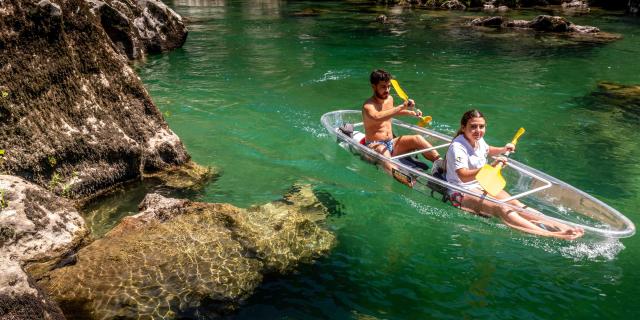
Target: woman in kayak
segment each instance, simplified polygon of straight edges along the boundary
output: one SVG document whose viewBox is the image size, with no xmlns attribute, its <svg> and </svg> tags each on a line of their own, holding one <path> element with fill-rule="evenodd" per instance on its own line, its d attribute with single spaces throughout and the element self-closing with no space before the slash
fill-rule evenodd
<svg viewBox="0 0 640 320">
<path fill-rule="evenodd" d="M 509 151 L 515 151 L 515 146 L 509 143 L 502 147 L 489 146 L 483 138 L 486 128 L 486 120 L 481 112 L 475 109 L 466 112 L 461 119 L 461 126 L 448 150 L 446 158 L 446 181 L 479 194 L 485 194 L 481 197 L 453 191 L 449 196 L 453 205 L 467 211 L 482 215 L 498 216 L 508 226 L 528 233 L 570 240 L 582 236 L 584 232 L 581 228 L 577 228 L 554 221 L 538 213 L 528 211 L 525 205 L 517 200 L 507 202 L 522 209 L 517 211 L 512 208 L 489 201 L 485 199 L 486 193 L 475 179 L 476 175 L 487 162 L 487 156 L 498 156 L 491 165 L 496 166 L 499 162 L 506 166 L 507 158 L 499 155 Z M 505 199 L 511 196 L 503 190 L 494 198 Z"/>
</svg>

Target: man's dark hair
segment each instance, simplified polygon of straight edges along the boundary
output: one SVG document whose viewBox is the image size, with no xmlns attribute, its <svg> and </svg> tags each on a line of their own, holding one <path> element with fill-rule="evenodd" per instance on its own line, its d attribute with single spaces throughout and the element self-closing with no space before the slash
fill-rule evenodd
<svg viewBox="0 0 640 320">
<path fill-rule="evenodd" d="M 374 85 L 378 84 L 381 81 L 390 81 L 391 79 L 391 74 L 381 69 L 377 69 L 372 72 L 370 76 L 370 83 Z"/>
</svg>

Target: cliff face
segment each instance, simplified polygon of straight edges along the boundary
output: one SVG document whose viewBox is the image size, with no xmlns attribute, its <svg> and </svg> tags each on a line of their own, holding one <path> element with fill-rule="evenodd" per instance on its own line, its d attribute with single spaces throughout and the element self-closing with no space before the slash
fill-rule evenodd
<svg viewBox="0 0 640 320">
<path fill-rule="evenodd" d="M 170 130 L 139 79 L 128 64 L 127 57 L 135 57 L 149 48 L 164 50 L 183 42 L 187 31 L 178 32 L 182 36 L 162 36 L 162 30 L 174 30 L 166 25 L 181 25 L 181 21 L 158 13 L 166 13 L 156 1 L 138 1 L 149 6 L 140 8 L 130 1 L 40 0 L 5 0 L 0 3 L 0 141 L 0 149 L 5 151 L 0 160 L 0 172 L 19 176 L 73 199 L 95 194 L 118 183 L 138 178 L 145 172 L 152 172 L 188 162 L 189 157 L 178 137 Z M 102 28 L 109 22 L 106 17 L 120 17 L 119 33 Z M 180 40 L 164 42 L 156 41 L 163 38 Z M 128 14 L 106 8 L 117 7 Z M 134 43 L 130 47 L 121 43 Z"/>
</svg>

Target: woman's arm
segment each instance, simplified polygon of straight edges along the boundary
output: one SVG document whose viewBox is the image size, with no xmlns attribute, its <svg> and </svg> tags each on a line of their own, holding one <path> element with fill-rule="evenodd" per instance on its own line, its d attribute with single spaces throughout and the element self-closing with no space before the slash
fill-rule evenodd
<svg viewBox="0 0 640 320">
<path fill-rule="evenodd" d="M 499 147 L 489 146 L 489 148 L 488 152 L 489 156 L 494 156 L 506 153 L 507 152 L 515 152 L 515 147 L 516 146 L 511 143 L 507 143 L 504 147 Z"/>
<path fill-rule="evenodd" d="M 463 182 L 469 182 L 475 180 L 475 177 L 477 174 L 481 169 L 482 168 L 476 169 L 461 168 L 456 170 L 456 174 L 457 174 L 459 179 Z"/>
</svg>

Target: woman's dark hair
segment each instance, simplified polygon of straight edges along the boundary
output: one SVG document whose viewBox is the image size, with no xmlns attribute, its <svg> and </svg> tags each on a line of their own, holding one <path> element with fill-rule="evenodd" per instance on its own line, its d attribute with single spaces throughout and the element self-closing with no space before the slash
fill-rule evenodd
<svg viewBox="0 0 640 320">
<path fill-rule="evenodd" d="M 462 117 L 460 122 L 461 126 L 454 137 L 456 137 L 462 134 L 463 134 L 463 129 L 467 124 L 470 119 L 477 118 L 482 118 L 486 120 L 484 116 L 480 111 L 476 109 L 472 109 L 464 113 Z"/>
<path fill-rule="evenodd" d="M 391 79 L 391 74 L 381 69 L 377 69 L 372 72 L 370 76 L 370 83 L 374 85 L 378 84 L 381 81 L 390 81 Z"/>
</svg>

